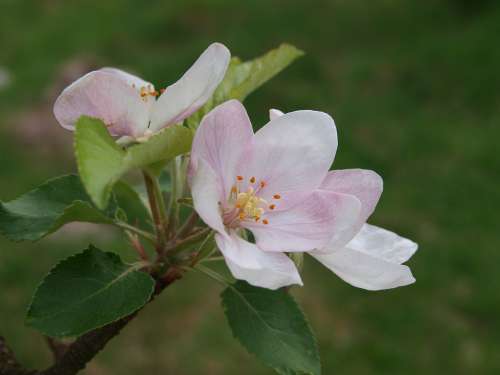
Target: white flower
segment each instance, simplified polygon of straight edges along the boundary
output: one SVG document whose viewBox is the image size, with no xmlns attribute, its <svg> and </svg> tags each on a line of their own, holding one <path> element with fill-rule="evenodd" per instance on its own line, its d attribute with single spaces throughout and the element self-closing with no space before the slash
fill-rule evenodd
<svg viewBox="0 0 500 375">
<path fill-rule="evenodd" d="M 54 114 L 61 125 L 66 129 L 73 130 L 76 122 L 82 115 L 98 118 L 104 122 L 112 135 L 141 140 L 146 138 L 163 128 L 181 121 L 186 118 L 202 106 L 211 96 L 224 77 L 230 58 L 230 54 L 227 48 L 219 43 L 214 43 L 207 48 L 189 70 L 176 82 L 160 92 L 156 91 L 152 84 L 130 74 L 114 68 L 105 68 L 91 72 L 80 78 L 65 89 L 58 98 L 54 106 Z"/>
<path fill-rule="evenodd" d="M 215 238 L 229 268 L 235 278 L 245 280 L 253 285 L 273 289 L 292 284 L 303 284 L 294 264 L 284 252 L 302 252 L 327 246 L 334 233 L 343 233 L 355 224 L 362 205 L 356 196 L 328 191 L 320 187 L 334 158 L 337 146 L 336 128 L 333 119 L 325 113 L 314 111 L 296 111 L 272 120 L 255 134 L 245 109 L 237 100 L 231 100 L 217 107 L 205 116 L 194 138 L 191 156 L 191 183 L 194 206 L 203 221 L 217 232 Z M 255 244 L 248 241 L 242 235 L 245 230 L 251 231 L 255 237 Z"/>
<path fill-rule="evenodd" d="M 418 247 L 416 243 L 387 230 L 365 223 L 376 207 L 383 189 L 383 182 L 381 177 L 373 171 L 358 169 L 329 171 L 321 185 L 320 189 L 356 197 L 361 203 L 361 209 L 356 220 L 343 231 L 332 231 L 332 237 L 327 245 L 318 250 L 307 252 L 351 285 L 368 290 L 377 290 L 393 288 L 410 284 L 415 281 L 410 269 L 403 264 L 414 254 Z M 284 114 L 280 111 L 273 108 L 270 112 L 270 119 L 276 119 Z"/>
</svg>

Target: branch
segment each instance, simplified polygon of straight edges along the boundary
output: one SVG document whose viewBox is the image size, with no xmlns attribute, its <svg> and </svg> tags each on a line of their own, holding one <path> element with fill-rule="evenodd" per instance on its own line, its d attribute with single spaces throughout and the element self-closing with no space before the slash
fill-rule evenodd
<svg viewBox="0 0 500 375">
<path fill-rule="evenodd" d="M 17 360 L 14 355 L 12 351 L 7 345 L 5 339 L 0 335 L 0 375 L 34 375 L 38 372 L 24 368 Z"/>
<path fill-rule="evenodd" d="M 147 172 L 143 170 L 143 175 L 148 197 L 149 202 L 154 223 L 157 242 L 156 247 L 158 254 L 163 254 L 165 245 L 167 241 L 167 224 L 168 220 L 166 216 L 165 205 L 163 198 L 163 194 L 158 184 L 158 181 L 156 177 L 152 176 Z"/>
<path fill-rule="evenodd" d="M 63 356 L 67 349 L 69 345 L 50 337 L 46 336 L 45 335 L 45 339 L 47 343 L 47 344 L 53 355 L 54 361 L 58 361 Z"/>
</svg>

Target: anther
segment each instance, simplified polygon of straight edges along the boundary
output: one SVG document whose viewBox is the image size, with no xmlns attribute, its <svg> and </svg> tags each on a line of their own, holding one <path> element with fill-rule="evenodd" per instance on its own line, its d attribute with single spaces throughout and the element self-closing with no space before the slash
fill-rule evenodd
<svg viewBox="0 0 500 375">
<path fill-rule="evenodd" d="M 262 223 L 266 225 L 269 224 L 269 221 L 266 219 L 265 219 L 261 222 L 264 222 Z"/>
<path fill-rule="evenodd" d="M 260 183 L 260 187 L 263 188 L 267 185 L 266 184 L 265 181 L 261 181 Z"/>
<path fill-rule="evenodd" d="M 242 181 L 243 180 L 243 176 L 238 175 L 237 178 L 238 181 Z"/>
<path fill-rule="evenodd" d="M 282 197 L 278 194 L 274 194 L 276 195 L 273 195 L 273 198 L 277 200 L 278 200 Z"/>
<path fill-rule="evenodd" d="M 274 210 L 276 206 L 275 204 L 271 204 L 269 207 L 270 210 Z"/>
<path fill-rule="evenodd" d="M 250 183 L 253 183 L 251 184 L 255 183 L 256 179 L 255 177 L 251 177 L 250 179 Z"/>
</svg>

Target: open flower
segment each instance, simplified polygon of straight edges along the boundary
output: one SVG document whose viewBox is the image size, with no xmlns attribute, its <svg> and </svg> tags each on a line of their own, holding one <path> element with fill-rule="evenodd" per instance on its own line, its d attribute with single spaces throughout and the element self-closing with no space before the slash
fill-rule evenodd
<svg viewBox="0 0 500 375">
<path fill-rule="evenodd" d="M 55 117 L 64 128 L 72 130 L 80 116 L 85 115 L 101 119 L 106 125 L 112 135 L 141 140 L 165 127 L 176 123 L 186 118 L 199 108 L 208 100 L 224 77 L 230 58 L 230 54 L 227 48 L 219 43 L 214 43 L 207 48 L 189 70 L 176 82 L 163 90 L 157 91 L 152 84 L 130 74 L 114 68 L 104 68 L 87 74 L 80 78 L 65 89 L 58 98 L 54 106 Z"/>
<path fill-rule="evenodd" d="M 204 222 L 217 232 L 215 239 L 234 278 L 245 280 L 253 285 L 273 289 L 292 284 L 303 284 L 298 271 L 285 252 L 301 252 L 324 248 L 330 243 L 333 233 L 340 238 L 345 237 L 358 220 L 361 209 L 360 200 L 354 195 L 322 189 L 321 185 L 325 179 L 336 152 L 337 140 L 335 124 L 330 115 L 315 111 L 298 111 L 289 113 L 274 119 L 254 134 L 248 115 L 240 102 L 232 100 L 217 107 L 204 117 L 194 139 L 191 155 L 191 185 L 194 207 Z M 245 240 L 246 230 L 250 230 L 255 238 L 255 244 Z"/>
<path fill-rule="evenodd" d="M 308 253 L 315 258 L 345 281 L 354 286 L 370 290 L 376 290 L 393 288 L 410 284 L 415 281 L 410 269 L 402 264 L 412 256 L 418 248 L 417 244 L 392 232 L 366 223 L 376 206 L 383 190 L 383 182 L 381 177 L 374 171 L 356 169 L 330 171 L 319 188 L 328 191 L 355 196 L 361 203 L 361 209 L 358 216 L 349 229 L 339 232 L 333 231 L 331 239 L 327 246 Z M 284 115 L 281 111 L 273 109 L 270 112 L 270 118 L 274 120 Z"/>
</svg>

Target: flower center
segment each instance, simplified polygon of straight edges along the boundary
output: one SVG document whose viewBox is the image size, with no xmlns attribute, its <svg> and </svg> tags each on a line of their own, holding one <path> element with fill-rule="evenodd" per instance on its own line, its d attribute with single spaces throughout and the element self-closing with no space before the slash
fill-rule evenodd
<svg viewBox="0 0 500 375">
<path fill-rule="evenodd" d="M 223 220 L 225 225 L 231 227 L 236 227 L 240 226 L 241 222 L 250 220 L 258 223 L 260 222 L 265 225 L 269 224 L 269 220 L 263 217 L 268 210 L 273 210 L 277 207 L 275 203 L 270 204 L 264 199 L 259 196 L 260 190 L 266 186 L 265 180 L 258 183 L 256 177 L 251 177 L 246 191 L 242 191 L 242 184 L 244 180 L 244 176 L 236 176 L 236 182 L 232 187 L 228 198 L 227 205 L 222 210 Z M 273 194 L 273 200 L 278 200 L 282 197 L 278 194 Z"/>
</svg>

